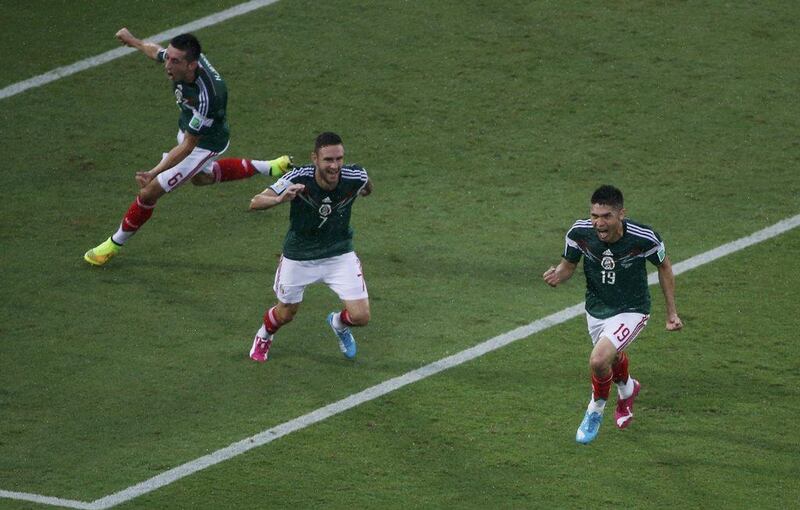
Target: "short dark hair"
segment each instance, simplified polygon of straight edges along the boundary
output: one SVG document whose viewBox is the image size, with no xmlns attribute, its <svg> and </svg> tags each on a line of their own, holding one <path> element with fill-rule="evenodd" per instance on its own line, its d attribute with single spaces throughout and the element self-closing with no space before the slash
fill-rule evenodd
<svg viewBox="0 0 800 510">
<path fill-rule="evenodd" d="M 617 209 L 622 209 L 624 204 L 624 199 L 621 190 L 611 185 L 602 185 L 594 191 L 591 197 L 591 204 L 607 205 Z"/>
<path fill-rule="evenodd" d="M 339 145 L 343 143 L 341 138 L 338 134 L 331 132 L 324 132 L 319 134 L 316 138 L 315 143 L 315 147 L 314 151 L 318 152 L 320 148 L 327 146 L 334 145 Z"/>
<path fill-rule="evenodd" d="M 181 34 L 175 37 L 170 41 L 170 45 L 177 49 L 185 52 L 187 60 L 191 62 L 198 60 L 202 51 L 200 43 L 198 39 L 193 34 L 185 33 L 186 34 Z"/>
</svg>

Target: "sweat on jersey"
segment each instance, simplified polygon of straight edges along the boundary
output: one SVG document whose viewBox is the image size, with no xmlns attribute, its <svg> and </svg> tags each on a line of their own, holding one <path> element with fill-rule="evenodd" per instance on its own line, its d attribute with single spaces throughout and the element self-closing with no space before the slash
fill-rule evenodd
<svg viewBox="0 0 800 510">
<path fill-rule="evenodd" d="M 368 178 L 366 170 L 356 165 L 344 165 L 341 170 L 339 182 L 334 190 L 324 190 L 315 181 L 315 166 L 304 166 L 290 171 L 270 187 L 276 194 L 281 195 L 290 184 L 303 184 L 306 188 L 292 200 L 290 210 L 290 226 L 284 241 L 283 254 L 286 258 L 294 260 L 313 260 L 332 257 L 353 251 L 353 229 L 349 226 L 353 202 L 367 183 Z"/>
<path fill-rule="evenodd" d="M 198 147 L 214 152 L 221 152 L 228 145 L 230 134 L 226 115 L 227 97 L 227 87 L 221 76 L 209 62 L 203 53 L 198 60 L 196 78 L 193 82 L 173 81 L 173 88 L 177 104 L 181 111 L 178 124 L 181 131 L 200 136 Z M 161 49 L 157 54 L 157 61 L 164 62 L 167 49 Z"/>
<path fill-rule="evenodd" d="M 659 235 L 648 226 L 628 220 L 623 220 L 623 236 L 614 243 L 603 242 L 598 238 L 590 219 L 577 220 L 566 234 L 563 258 L 570 262 L 577 264 L 583 255 L 586 281 L 586 310 L 591 316 L 601 319 L 609 318 L 620 313 L 633 312 L 649 315 L 651 303 L 647 280 L 646 259 L 657 266 L 663 262 L 666 256 L 664 243 Z"/>
</svg>

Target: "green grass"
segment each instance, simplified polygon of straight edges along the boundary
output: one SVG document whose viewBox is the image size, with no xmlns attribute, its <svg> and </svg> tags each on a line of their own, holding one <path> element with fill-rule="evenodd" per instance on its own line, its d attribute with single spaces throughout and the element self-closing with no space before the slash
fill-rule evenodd
<svg viewBox="0 0 800 510">
<path fill-rule="evenodd" d="M 277 335 L 271 363 L 263 366 L 247 361 L 246 353 L 265 306 L 273 302 L 272 277 L 287 223 L 287 210 L 246 214 L 249 198 L 268 184 L 264 179 L 179 190 L 161 201 L 152 219 L 108 267 L 88 268 L 80 255 L 112 233 L 136 191 L 133 172 L 151 167 L 174 142 L 176 114 L 163 70 L 136 54 L 0 101 L 0 149 L 5 165 L 0 210 L 0 489 L 91 501 L 273 426 L 583 300 L 581 277 L 556 291 L 546 287 L 538 275 L 560 256 L 565 230 L 588 210 L 587 198 L 597 185 L 611 181 L 625 190 L 630 217 L 657 227 L 675 263 L 800 212 L 796 29 L 799 8 L 786 3 L 650 2 L 588 6 L 583 2 L 283 2 L 198 32 L 207 54 L 229 83 L 232 156 L 269 157 L 286 152 L 305 162 L 315 133 L 331 128 L 344 136 L 348 160 L 366 166 L 377 190 L 355 205 L 356 244 L 370 288 L 373 322 L 357 334 L 360 355 L 354 364 L 341 358 L 323 318 L 339 304 L 325 287 L 311 289 L 296 321 Z M 663 305 L 656 287 L 651 325 L 631 349 L 632 370 L 644 383 L 634 426 L 620 434 L 607 419 L 595 444 L 579 449 L 572 440 L 586 400 L 589 341 L 580 318 L 381 398 L 134 500 L 119 508 L 388 507 L 464 508 L 671 507 L 785 508 L 800 498 L 794 482 L 800 450 L 788 431 L 800 405 L 793 345 L 799 278 L 782 259 L 800 246 L 796 230 L 678 277 L 678 306 L 687 328 L 680 335 L 663 332 Z M 43 2 L 2 10 L 3 86 L 114 48 L 113 32 L 125 24 L 140 35 L 153 34 L 236 4 L 202 1 L 190 12 L 108 1 L 86 12 L 72 3 Z M 0 499 L 0 508 L 44 508 L 39 505 Z"/>
</svg>

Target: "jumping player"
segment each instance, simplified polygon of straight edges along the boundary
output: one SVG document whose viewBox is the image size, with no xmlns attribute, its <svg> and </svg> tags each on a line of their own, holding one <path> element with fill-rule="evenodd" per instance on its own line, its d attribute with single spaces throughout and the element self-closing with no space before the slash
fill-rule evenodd
<svg viewBox="0 0 800 510">
<path fill-rule="evenodd" d="M 167 48 L 135 37 L 124 27 L 115 35 L 124 44 L 135 48 L 151 59 L 163 63 L 167 75 L 172 82 L 175 98 L 180 111 L 177 145 L 166 154 L 157 165 L 148 171 L 137 172 L 135 178 L 141 189 L 123 218 L 117 231 L 104 242 L 86 252 L 83 259 L 95 266 L 103 265 L 119 252 L 120 248 L 151 216 L 158 200 L 165 194 L 190 181 L 196 185 L 207 185 L 223 181 L 247 178 L 257 173 L 280 176 L 290 168 L 292 162 L 287 155 L 272 160 L 243 163 L 236 159 L 216 160 L 229 146 L 229 128 L 226 117 L 227 89 L 224 80 L 202 52 L 199 41 L 191 34 L 182 34 L 173 38 Z"/>
<path fill-rule="evenodd" d="M 647 324 L 651 307 L 645 260 L 657 266 L 659 282 L 665 299 L 666 313 L 666 330 L 671 331 L 681 330 L 683 325 L 677 313 L 674 296 L 674 276 L 671 264 L 660 236 L 648 226 L 626 219 L 622 191 L 612 186 L 605 185 L 598 188 L 591 197 L 590 219 L 576 221 L 566 235 L 566 244 L 562 260 L 557 267 L 550 267 L 542 276 L 547 285 L 555 287 L 572 276 L 582 256 L 586 281 L 586 318 L 593 347 L 589 361 L 591 372 L 592 395 L 585 415 L 575 436 L 578 443 L 587 444 L 594 440 L 599 430 L 612 382 L 617 384 L 618 397 L 614 424 L 620 429 L 626 428 L 633 418 L 633 405 L 641 387 L 640 382 L 629 376 L 629 359 L 625 350 L 637 337 Z"/>
</svg>

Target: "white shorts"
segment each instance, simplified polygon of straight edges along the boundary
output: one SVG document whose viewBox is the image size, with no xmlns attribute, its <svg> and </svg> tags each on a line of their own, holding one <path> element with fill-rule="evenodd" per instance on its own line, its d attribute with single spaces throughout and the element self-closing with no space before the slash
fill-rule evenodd
<svg viewBox="0 0 800 510">
<path fill-rule="evenodd" d="M 587 313 L 586 316 L 589 334 L 594 345 L 603 337 L 608 338 L 614 345 L 618 353 L 622 351 L 632 342 L 645 327 L 650 315 L 637 313 L 622 313 L 606 319 L 599 319 L 594 317 Z"/>
<path fill-rule="evenodd" d="M 298 261 L 282 257 L 276 270 L 275 281 L 273 289 L 279 301 L 285 304 L 302 303 L 304 289 L 309 285 L 320 282 L 324 283 L 338 295 L 340 299 L 349 301 L 369 298 L 360 261 L 354 251 L 337 256 L 317 260 Z"/>
<path fill-rule="evenodd" d="M 227 145 L 221 152 L 214 152 L 197 147 L 182 161 L 176 165 L 158 174 L 156 178 L 163 189 L 167 192 L 171 191 L 189 180 L 200 171 L 209 174 L 213 173 L 213 162 L 223 153 L 228 149 Z M 183 132 L 179 131 L 177 136 L 178 144 L 182 143 L 184 136 Z M 163 153 L 162 160 L 167 157 L 167 153 Z"/>
</svg>

